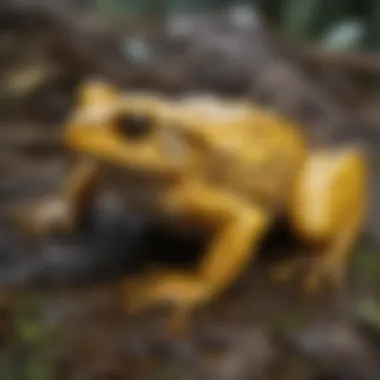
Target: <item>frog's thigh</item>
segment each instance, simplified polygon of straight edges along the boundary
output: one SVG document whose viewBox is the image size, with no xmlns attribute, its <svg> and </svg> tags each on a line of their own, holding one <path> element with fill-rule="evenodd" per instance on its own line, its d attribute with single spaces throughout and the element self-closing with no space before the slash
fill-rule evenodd
<svg viewBox="0 0 380 380">
<path fill-rule="evenodd" d="M 191 193 L 190 197 L 185 196 L 180 199 L 182 206 L 189 211 L 216 220 L 220 222 L 217 232 L 207 249 L 197 271 L 193 273 L 165 273 L 153 274 L 140 289 L 135 292 L 137 301 L 142 307 L 148 306 L 147 304 L 159 301 L 168 301 L 174 303 L 178 309 L 188 309 L 210 298 L 217 292 L 221 290 L 235 278 L 248 262 L 255 244 L 260 240 L 268 224 L 268 215 L 261 209 L 253 207 L 243 207 L 240 203 L 226 195 L 199 189 Z"/>
<path fill-rule="evenodd" d="M 290 215 L 294 227 L 302 237 L 309 241 L 322 244 L 326 247 L 320 258 L 318 263 L 313 269 L 308 281 L 310 287 L 317 286 L 317 282 L 321 280 L 321 276 L 328 275 L 330 279 L 338 283 L 342 280 L 346 262 L 351 249 L 361 229 L 365 213 L 367 197 L 367 180 L 365 163 L 360 151 L 350 148 L 333 151 L 316 151 L 308 160 L 296 185 L 291 204 Z"/>
</svg>

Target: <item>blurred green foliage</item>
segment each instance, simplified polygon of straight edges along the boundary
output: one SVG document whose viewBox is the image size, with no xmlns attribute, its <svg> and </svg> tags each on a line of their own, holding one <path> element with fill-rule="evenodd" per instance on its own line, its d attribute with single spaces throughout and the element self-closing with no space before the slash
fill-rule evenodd
<svg viewBox="0 0 380 380">
<path fill-rule="evenodd" d="M 101 12 L 116 14 L 124 12 L 186 12 L 190 11 L 199 12 L 218 9 L 235 4 L 249 4 L 256 8 L 261 10 L 266 17 L 280 27 L 289 37 L 303 41 L 312 41 L 327 49 L 338 51 L 375 50 L 380 43 L 380 0 L 374 0 L 243 0 L 104 0 L 86 0 L 86 7 L 95 8 Z M 84 6 L 84 0 L 76 0 Z"/>
<path fill-rule="evenodd" d="M 56 353 L 54 349 L 54 344 L 55 332 L 43 320 L 40 315 L 41 309 L 41 301 L 35 294 L 26 294 L 20 297 L 12 314 L 13 333 L 12 340 L 1 353 L 0 358 L 0 379 L 5 380 L 52 380 L 56 378 L 57 373 L 56 364 Z"/>
</svg>

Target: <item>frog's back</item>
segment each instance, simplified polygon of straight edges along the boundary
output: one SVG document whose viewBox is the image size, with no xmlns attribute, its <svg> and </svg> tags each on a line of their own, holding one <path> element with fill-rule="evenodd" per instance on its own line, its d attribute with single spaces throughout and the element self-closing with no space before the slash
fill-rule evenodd
<svg viewBox="0 0 380 380">
<path fill-rule="evenodd" d="M 208 158 L 208 167 L 213 166 L 214 179 L 226 187 L 246 197 L 256 200 L 262 199 L 270 204 L 286 202 L 284 199 L 305 159 L 307 152 L 307 143 L 300 129 L 280 116 L 259 108 L 251 107 L 240 120 L 237 119 L 233 129 L 220 128 L 213 138 L 213 145 Z"/>
</svg>

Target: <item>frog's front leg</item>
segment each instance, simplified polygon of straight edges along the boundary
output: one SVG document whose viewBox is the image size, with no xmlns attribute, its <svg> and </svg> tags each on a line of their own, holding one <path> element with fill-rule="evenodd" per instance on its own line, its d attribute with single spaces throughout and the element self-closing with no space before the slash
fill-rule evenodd
<svg viewBox="0 0 380 380">
<path fill-rule="evenodd" d="M 41 201 L 31 205 L 23 206 L 13 211 L 12 215 L 17 225 L 19 226 L 31 236 L 42 236 L 56 229 L 67 232 L 73 230 L 79 217 L 90 199 L 89 194 L 94 188 L 97 171 L 95 164 L 89 161 L 84 160 L 77 163 L 72 170 L 67 181 L 62 193 L 49 199 Z"/>
<path fill-rule="evenodd" d="M 304 238 L 323 247 L 316 264 L 312 267 L 305 284 L 307 291 L 317 291 L 327 280 L 334 286 L 339 288 L 343 285 L 348 258 L 352 248 L 361 230 L 365 215 L 368 194 L 366 166 L 360 151 L 350 148 L 333 151 L 321 151 L 314 153 L 306 163 L 296 186 L 290 212 L 292 221 L 294 226 Z"/>
<path fill-rule="evenodd" d="M 239 202 L 231 195 L 217 192 L 203 188 L 190 188 L 170 196 L 165 206 L 180 209 L 186 213 L 198 216 L 218 226 L 217 232 L 208 247 L 196 273 L 153 273 L 137 281 L 137 287 L 129 288 L 129 292 L 132 296 L 127 307 L 129 311 L 137 311 L 157 303 L 168 302 L 174 304 L 175 310 L 182 315 L 196 306 L 208 300 L 227 286 L 243 269 L 251 257 L 253 248 L 255 250 L 269 223 L 270 216 L 262 209 Z M 126 284 L 128 292 L 128 280 Z"/>
</svg>

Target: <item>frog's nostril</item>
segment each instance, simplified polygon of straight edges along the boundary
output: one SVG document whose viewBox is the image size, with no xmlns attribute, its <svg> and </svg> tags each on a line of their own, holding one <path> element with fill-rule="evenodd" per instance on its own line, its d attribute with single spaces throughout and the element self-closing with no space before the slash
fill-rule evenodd
<svg viewBox="0 0 380 380">
<path fill-rule="evenodd" d="M 117 118 L 116 123 L 116 127 L 119 133 L 123 134 L 125 137 L 133 139 L 143 138 L 151 132 L 153 128 L 153 120 L 147 115 L 143 113 L 133 113 L 126 115 L 121 115 Z"/>
</svg>

